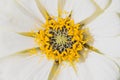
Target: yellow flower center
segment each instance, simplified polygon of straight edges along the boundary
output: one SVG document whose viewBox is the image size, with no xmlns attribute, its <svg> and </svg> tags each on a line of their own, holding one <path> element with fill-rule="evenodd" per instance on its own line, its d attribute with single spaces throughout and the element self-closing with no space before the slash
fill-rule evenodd
<svg viewBox="0 0 120 80">
<path fill-rule="evenodd" d="M 36 34 L 35 32 L 35 40 L 39 46 L 41 50 L 43 53 L 44 54 L 49 58 L 47 59 L 52 59 L 59 62 L 59 63 L 63 61 L 67 61 L 71 62 L 78 61 L 81 57 L 83 55 L 87 53 L 83 52 L 84 50 L 85 52 L 85 48 L 84 45 L 90 41 L 90 35 L 88 35 L 88 30 L 84 28 L 79 24 L 76 24 L 75 25 L 74 20 L 70 19 L 72 18 L 67 17 L 65 18 L 52 18 L 46 21 L 47 22 L 43 25 L 44 27 L 44 29 L 40 29 Z"/>
</svg>

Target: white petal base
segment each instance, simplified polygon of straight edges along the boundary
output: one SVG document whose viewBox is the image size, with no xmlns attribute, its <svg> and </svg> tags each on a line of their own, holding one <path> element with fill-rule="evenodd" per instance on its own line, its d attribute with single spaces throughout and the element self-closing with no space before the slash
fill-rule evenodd
<svg viewBox="0 0 120 80">
<path fill-rule="evenodd" d="M 0 59 L 0 76 L 1 74 L 0 79 L 3 80 L 47 80 L 47 78 L 48 76 L 53 63 L 53 61 L 49 61 L 44 57 L 46 56 L 35 56 L 35 55 L 27 57 L 22 56 L 18 55 L 19 56 L 11 56 L 7 58 L 2 60 L 2 62 Z"/>
</svg>

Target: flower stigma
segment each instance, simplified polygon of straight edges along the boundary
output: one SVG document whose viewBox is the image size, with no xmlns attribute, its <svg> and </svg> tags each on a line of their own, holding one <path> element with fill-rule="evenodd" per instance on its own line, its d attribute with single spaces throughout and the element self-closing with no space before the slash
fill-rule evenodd
<svg viewBox="0 0 120 80">
<path fill-rule="evenodd" d="M 47 20 L 46 21 L 43 26 L 44 26 L 44 29 L 40 29 L 39 31 L 35 33 L 35 40 L 39 46 L 41 51 L 42 51 L 42 53 L 46 55 L 48 59 L 52 59 L 59 62 L 60 64 L 62 61 L 75 62 L 73 61 L 78 61 L 82 56 L 83 55 L 87 53 L 83 52 L 84 50 L 85 52 L 85 48 L 84 45 L 90 42 L 91 35 L 89 34 L 88 29 L 84 28 L 82 28 L 82 25 L 78 23 L 79 24 L 75 24 L 73 19 L 69 18 L 71 17 L 62 18 L 58 17 L 58 18 L 53 17 L 55 18 L 51 18 Z"/>
</svg>

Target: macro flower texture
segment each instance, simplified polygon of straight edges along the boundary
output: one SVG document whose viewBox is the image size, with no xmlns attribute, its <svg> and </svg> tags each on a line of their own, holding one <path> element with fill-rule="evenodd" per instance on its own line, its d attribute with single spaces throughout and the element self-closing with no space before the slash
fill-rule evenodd
<svg viewBox="0 0 120 80">
<path fill-rule="evenodd" d="M 120 0 L 0 0 L 0 80 L 120 80 Z"/>
</svg>

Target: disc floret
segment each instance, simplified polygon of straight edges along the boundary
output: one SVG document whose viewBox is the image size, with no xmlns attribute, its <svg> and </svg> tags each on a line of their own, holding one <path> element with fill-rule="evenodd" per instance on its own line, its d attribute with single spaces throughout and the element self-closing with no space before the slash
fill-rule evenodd
<svg viewBox="0 0 120 80">
<path fill-rule="evenodd" d="M 84 46 L 83 45 L 89 42 L 89 38 L 87 37 L 90 37 L 86 34 L 89 33 L 84 29 L 80 28 L 83 27 L 79 24 L 75 24 L 74 21 L 75 20 L 70 19 L 72 18 L 66 17 L 68 18 L 52 18 L 46 21 L 46 23 L 44 25 L 44 29 L 40 29 L 35 35 L 35 40 L 39 46 L 41 50 L 48 58 L 48 59 L 52 59 L 59 62 L 63 61 L 67 61 L 71 62 L 78 61 L 80 58 L 82 56 L 80 55 L 85 53 L 81 53 L 84 49 Z"/>
</svg>

